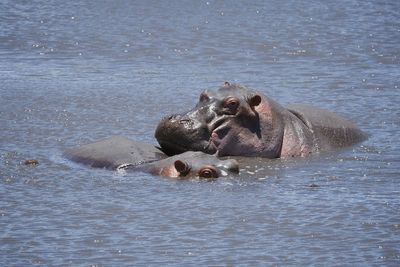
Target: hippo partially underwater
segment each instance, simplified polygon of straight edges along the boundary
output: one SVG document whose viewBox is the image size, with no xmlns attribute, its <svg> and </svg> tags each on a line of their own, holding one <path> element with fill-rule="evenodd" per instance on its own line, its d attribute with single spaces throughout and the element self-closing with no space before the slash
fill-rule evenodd
<svg viewBox="0 0 400 267">
<path fill-rule="evenodd" d="M 323 151 L 328 151 L 352 145 L 362 141 L 366 138 L 365 134 L 349 121 L 329 111 L 312 106 L 295 104 L 284 107 L 266 96 L 240 85 L 226 83 L 216 91 L 202 91 L 198 104 L 191 110 L 185 113 L 167 116 L 158 125 L 155 134 L 161 148 L 119 136 L 115 136 L 65 151 L 65 156 L 73 161 L 101 168 L 145 171 L 157 175 L 182 178 L 187 177 L 214 178 L 239 172 L 237 160 L 231 159 L 224 160 L 217 157 L 230 156 L 237 156 L 275 158 L 283 158 L 307 155 Z"/>
<path fill-rule="evenodd" d="M 169 155 L 173 155 L 187 151 L 199 151 L 220 156 L 243 156 L 273 158 L 283 158 L 308 155 L 312 153 L 331 150 L 352 145 L 365 139 L 365 134 L 350 122 L 332 112 L 315 107 L 304 105 L 290 105 L 285 108 L 271 99 L 255 91 L 236 84 L 230 84 L 226 82 L 224 86 L 215 91 L 203 91 L 197 104 L 193 109 L 185 113 L 167 116 L 159 124 L 155 132 L 155 136 L 164 152 Z"/>
<path fill-rule="evenodd" d="M 80 163 L 88 165 L 92 167 L 103 168 L 115 170 L 132 170 L 148 172 L 155 175 L 180 178 L 194 177 L 205 178 L 217 178 L 221 176 L 236 174 L 240 171 L 236 160 L 232 159 L 223 160 L 211 155 L 200 152 L 189 151 L 172 157 L 169 157 L 156 147 L 142 142 L 136 141 L 120 136 L 113 136 L 88 144 L 66 150 L 64 155 L 71 160 Z"/>
</svg>

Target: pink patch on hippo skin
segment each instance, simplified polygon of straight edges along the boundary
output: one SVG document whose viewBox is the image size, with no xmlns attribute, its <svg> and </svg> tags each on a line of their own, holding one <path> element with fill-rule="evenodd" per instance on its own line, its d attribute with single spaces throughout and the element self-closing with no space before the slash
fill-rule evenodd
<svg viewBox="0 0 400 267">
<path fill-rule="evenodd" d="M 217 133 L 216 132 L 212 132 L 210 139 L 211 143 L 212 141 L 213 143 L 217 148 L 220 145 L 221 141 L 221 140 Z"/>
<path fill-rule="evenodd" d="M 221 140 L 217 133 L 213 132 L 212 133 L 209 139 L 207 147 L 204 149 L 207 149 L 211 151 L 215 151 L 215 153 L 218 153 L 219 146 L 221 142 Z"/>
<path fill-rule="evenodd" d="M 312 142 L 313 138 L 312 131 L 307 128 L 308 127 L 303 127 L 299 121 L 296 120 L 291 123 L 286 123 L 282 145 L 281 153 L 280 157 L 282 158 L 295 157 L 299 156 L 303 157 L 309 155 L 313 150 L 313 144 Z"/>
<path fill-rule="evenodd" d="M 162 176 L 174 178 L 176 178 L 180 176 L 180 174 L 173 165 L 162 168 L 162 169 L 159 170 L 158 174 Z"/>
<path fill-rule="evenodd" d="M 271 110 L 270 106 L 269 106 L 264 98 L 262 98 L 262 100 L 260 104 L 254 107 L 255 111 L 260 114 L 270 117 L 271 115 Z"/>
<path fill-rule="evenodd" d="M 287 158 L 301 156 L 305 156 L 305 153 L 302 153 L 299 148 L 295 146 L 293 147 L 289 145 L 283 145 L 281 153 L 280 158 Z"/>
</svg>

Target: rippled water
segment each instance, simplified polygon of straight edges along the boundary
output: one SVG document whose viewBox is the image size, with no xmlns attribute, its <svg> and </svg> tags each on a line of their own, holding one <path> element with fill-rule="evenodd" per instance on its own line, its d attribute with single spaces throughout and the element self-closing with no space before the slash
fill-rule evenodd
<svg viewBox="0 0 400 267">
<path fill-rule="evenodd" d="M 400 103 L 400 1 L 247 1 L 12 1 L 0 0 L 0 266 L 110 266 L 165 265 L 198 266 L 315 265 L 398 266 L 400 262 L 400 143 L 399 139 Z M 213 182 L 177 181 L 141 173 L 120 174 L 100 169 L 92 169 L 72 163 L 61 156 L 66 148 L 116 134 L 155 144 L 154 128 L 162 116 L 193 107 L 202 88 L 218 88 L 224 81 L 237 82 L 258 90 L 283 104 L 294 102 L 307 103 L 332 110 L 349 118 L 370 135 L 368 140 L 347 150 L 287 161 L 277 160 L 241 159 L 241 176 L 223 178 Z M 25 159 L 38 159 L 38 166 L 24 166 Z"/>
</svg>

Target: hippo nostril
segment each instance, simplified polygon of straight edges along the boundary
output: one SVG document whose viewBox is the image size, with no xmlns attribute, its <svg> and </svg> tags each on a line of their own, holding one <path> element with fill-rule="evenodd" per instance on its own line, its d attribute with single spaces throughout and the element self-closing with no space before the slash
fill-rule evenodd
<svg viewBox="0 0 400 267">
<path fill-rule="evenodd" d="M 166 117 L 164 117 L 164 120 L 170 121 L 175 120 L 179 120 L 180 119 L 180 115 L 170 115 Z"/>
<path fill-rule="evenodd" d="M 181 124 L 185 124 L 191 121 L 189 120 L 191 119 L 183 119 L 179 120 L 179 123 Z"/>
</svg>

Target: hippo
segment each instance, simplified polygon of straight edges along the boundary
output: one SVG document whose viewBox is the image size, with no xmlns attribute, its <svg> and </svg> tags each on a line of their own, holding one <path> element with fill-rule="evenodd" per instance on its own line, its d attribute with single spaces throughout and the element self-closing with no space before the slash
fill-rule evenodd
<svg viewBox="0 0 400 267">
<path fill-rule="evenodd" d="M 91 167 L 130 171 L 133 170 L 147 172 L 156 175 L 179 178 L 197 177 L 211 179 L 223 176 L 237 174 L 239 170 L 237 161 L 233 159 L 220 159 L 214 156 L 200 152 L 189 151 L 172 157 L 169 157 L 156 147 L 146 143 L 131 140 L 121 136 L 112 136 L 92 143 L 69 149 L 64 152 L 65 157 L 73 161 L 91 166 Z"/>
<path fill-rule="evenodd" d="M 138 170 L 151 173 L 151 174 L 177 178 L 198 177 L 208 179 L 214 179 L 223 176 L 238 174 L 239 172 L 239 166 L 236 160 L 232 159 L 228 159 L 222 160 L 213 155 L 206 154 L 198 151 L 187 151 L 187 152 L 166 158 L 165 159 L 149 163 L 138 166 L 138 165 L 125 164 L 118 167 L 117 169 L 134 170 Z"/>
<path fill-rule="evenodd" d="M 327 110 L 307 105 L 296 104 L 290 105 L 285 108 L 270 98 L 253 90 L 240 85 L 227 83 L 215 91 L 207 90 L 203 91 L 196 106 L 188 112 L 168 116 L 162 119 L 156 129 L 155 136 L 163 151 L 170 156 L 187 151 L 200 151 L 218 156 L 242 156 L 272 158 L 284 158 L 309 155 L 318 152 L 331 150 L 352 145 L 364 140 L 367 136 L 353 124 L 347 120 Z"/>
<path fill-rule="evenodd" d="M 140 165 L 143 164 L 164 159 L 168 156 L 155 146 L 142 142 L 131 140 L 122 136 L 112 136 L 91 143 L 70 149 L 68 149 L 64 152 L 64 156 L 73 161 L 91 166 L 91 167 L 111 169 L 115 169 L 120 165 L 129 163 L 130 164 Z"/>
</svg>

